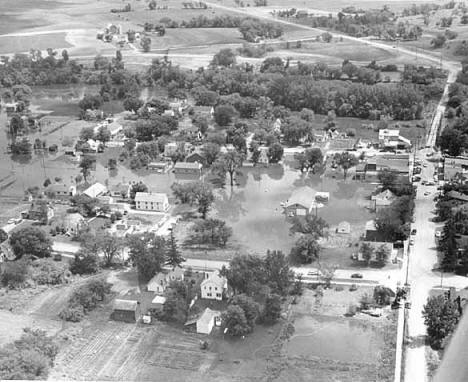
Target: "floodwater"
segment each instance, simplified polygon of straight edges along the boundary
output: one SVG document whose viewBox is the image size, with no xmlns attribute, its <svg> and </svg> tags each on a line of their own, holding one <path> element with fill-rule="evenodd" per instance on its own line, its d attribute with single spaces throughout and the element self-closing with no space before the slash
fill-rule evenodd
<svg viewBox="0 0 468 382">
<path fill-rule="evenodd" d="M 295 330 L 294 334 L 285 345 L 284 349 L 288 356 L 309 358 L 313 357 L 317 357 L 345 362 L 378 362 L 378 350 L 383 346 L 383 340 L 377 329 L 368 324 L 354 320 L 345 320 L 338 318 L 319 316 L 303 316 L 297 318 L 294 323 Z"/>
<path fill-rule="evenodd" d="M 317 215 L 323 218 L 332 226 L 344 220 L 353 223 L 362 223 L 371 218 L 371 213 L 363 207 L 366 198 L 372 189 L 370 185 L 342 179 L 342 173 L 338 171 L 336 179 L 329 177 L 312 176 L 304 174 L 289 165 L 277 165 L 266 168 L 247 168 L 243 170 L 244 175 L 239 182 L 240 184 L 232 189 L 228 186 L 219 192 L 214 208 L 217 218 L 224 220 L 233 228 L 235 239 L 246 245 L 250 251 L 263 255 L 267 249 L 277 249 L 288 253 L 294 243 L 295 239 L 289 232 L 290 225 L 287 221 L 280 204 L 287 201 L 294 194 L 298 193 L 314 195 L 318 191 L 330 192 L 330 201 L 321 208 L 317 208 Z"/>
</svg>

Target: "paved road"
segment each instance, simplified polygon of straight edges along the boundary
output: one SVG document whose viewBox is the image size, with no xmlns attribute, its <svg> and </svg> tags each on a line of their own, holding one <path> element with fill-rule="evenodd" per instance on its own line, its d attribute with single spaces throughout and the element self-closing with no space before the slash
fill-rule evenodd
<svg viewBox="0 0 468 382">
<path fill-rule="evenodd" d="M 438 265 L 435 237 L 435 230 L 443 224 L 431 222 L 434 216 L 432 212 L 435 208 L 434 197 L 437 193 L 436 186 L 425 186 L 419 185 L 416 198 L 415 214 L 413 228 L 418 229 L 414 244 L 409 253 L 409 268 L 408 279 L 411 286 L 410 299 L 412 306 L 409 312 L 407 321 L 409 341 L 413 343 L 406 348 L 405 381 L 414 381 L 423 382 L 427 380 L 427 370 L 424 341 L 426 334 L 426 328 L 422 314 L 423 307 L 427 300 L 430 290 L 436 287 L 440 287 L 441 281 L 441 273 L 434 270 Z M 451 274 L 443 275 L 442 283 L 444 287 L 452 286 L 458 288 L 468 287 L 468 278 Z M 427 167 L 423 168 L 422 179 L 433 179 L 434 164 L 426 161 Z M 420 150 L 420 155 L 424 156 L 429 150 Z M 424 195 L 426 191 L 431 193 L 428 195 Z"/>
</svg>

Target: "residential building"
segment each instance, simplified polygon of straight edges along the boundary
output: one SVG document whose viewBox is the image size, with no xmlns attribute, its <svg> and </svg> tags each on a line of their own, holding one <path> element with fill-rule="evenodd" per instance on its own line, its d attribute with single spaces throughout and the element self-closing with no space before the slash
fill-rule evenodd
<svg viewBox="0 0 468 382">
<path fill-rule="evenodd" d="M 71 214 L 66 214 L 63 218 L 61 224 L 64 229 L 68 232 L 74 234 L 81 232 L 79 231 L 85 227 L 86 227 L 86 221 L 84 217 L 79 213 L 69 213 Z"/>
<path fill-rule="evenodd" d="M 28 212 L 28 219 L 35 220 L 42 222 L 42 224 L 48 224 L 54 216 L 54 210 L 52 206 L 47 201 L 43 200 L 36 200 L 32 202 L 32 203 Z"/>
<path fill-rule="evenodd" d="M 201 166 L 205 166 L 206 164 L 206 159 L 202 151 L 198 149 L 196 149 L 196 150 L 186 156 L 188 157 L 185 158 L 185 162 L 190 163 L 199 163 L 203 165 Z"/>
<path fill-rule="evenodd" d="M 171 282 L 176 281 L 180 281 L 184 279 L 184 271 L 181 267 L 177 267 L 167 272 L 160 272 L 153 277 L 148 283 L 147 288 L 148 291 L 157 293 L 158 294 L 162 294 Z"/>
<path fill-rule="evenodd" d="M 404 137 L 400 135 L 400 131 L 397 129 L 380 129 L 379 132 L 379 147 L 383 148 L 406 149 L 411 147 L 411 141 Z"/>
<path fill-rule="evenodd" d="M 196 320 L 196 332 L 200 334 L 210 334 L 214 327 L 221 325 L 221 314 L 219 311 L 211 310 L 210 308 L 206 308 L 200 317 Z"/>
<path fill-rule="evenodd" d="M 205 278 L 201 284 L 200 289 L 201 287 L 201 298 L 205 299 L 222 300 L 225 295 L 226 295 L 227 291 L 227 279 L 219 274 L 219 272 L 213 272 L 211 273 L 207 273 Z"/>
<path fill-rule="evenodd" d="M 130 197 L 131 185 L 127 183 L 118 183 L 118 184 L 110 186 L 109 188 L 109 192 L 111 196 L 117 199 L 127 199 Z"/>
<path fill-rule="evenodd" d="M 96 198 L 105 194 L 108 192 L 107 187 L 103 185 L 100 183 L 96 183 L 91 186 L 85 190 L 84 189 L 83 194 L 91 198 Z"/>
<path fill-rule="evenodd" d="M 330 151 L 339 152 L 351 151 L 355 149 L 356 140 L 355 139 L 347 138 L 338 138 L 330 141 L 329 148 Z"/>
<path fill-rule="evenodd" d="M 381 241 L 363 241 L 362 243 L 368 244 L 373 250 L 372 256 L 370 262 L 377 262 L 376 251 L 381 248 L 385 248 L 389 256 L 387 260 L 389 262 L 394 262 L 398 254 L 398 250 L 393 248 L 393 242 Z M 362 252 L 359 249 L 356 260 L 361 261 L 368 261 L 363 256 Z"/>
<path fill-rule="evenodd" d="M 121 321 L 129 323 L 134 323 L 139 321 L 141 314 L 140 303 L 136 300 L 118 299 L 114 300 L 113 311 L 110 318 L 116 321 Z"/>
<path fill-rule="evenodd" d="M 192 163 L 188 162 L 177 162 L 174 167 L 174 173 L 177 174 L 186 174 L 200 176 L 201 174 L 202 167 L 203 167 L 201 163 L 196 162 Z"/>
<path fill-rule="evenodd" d="M 135 196 L 136 209 L 139 210 L 153 211 L 162 212 L 166 212 L 169 208 L 169 203 L 167 195 L 163 193 L 141 192 L 137 192 Z"/>
<path fill-rule="evenodd" d="M 393 201 L 394 201 L 396 197 L 393 193 L 393 192 L 387 189 L 383 191 L 371 196 L 371 206 L 374 210 L 378 210 L 380 208 L 386 207 L 390 206 Z"/>
<path fill-rule="evenodd" d="M 154 171 L 158 173 L 165 173 L 169 170 L 170 164 L 167 162 L 152 162 L 148 164 L 148 169 L 152 171 Z"/>
<path fill-rule="evenodd" d="M 315 201 L 314 192 L 311 188 L 307 187 L 302 187 L 304 188 L 297 189 L 291 196 L 283 205 L 284 211 L 287 217 L 300 216 L 304 216 L 312 212 L 313 208 L 318 207 L 318 205 Z"/>
<path fill-rule="evenodd" d="M 51 184 L 46 188 L 45 193 L 48 197 L 58 199 L 67 199 L 75 195 L 76 193 L 76 186 L 72 185 L 68 185 L 61 183 L 54 183 L 56 184 Z"/>
<path fill-rule="evenodd" d="M 396 175 L 404 177 L 409 177 L 409 155 L 407 154 L 400 155 L 396 154 L 391 154 L 389 155 L 382 155 L 371 158 L 368 159 L 365 164 L 360 163 L 356 168 L 355 178 L 358 180 L 377 180 L 377 176 L 380 171 L 387 170 L 394 172 Z"/>
</svg>

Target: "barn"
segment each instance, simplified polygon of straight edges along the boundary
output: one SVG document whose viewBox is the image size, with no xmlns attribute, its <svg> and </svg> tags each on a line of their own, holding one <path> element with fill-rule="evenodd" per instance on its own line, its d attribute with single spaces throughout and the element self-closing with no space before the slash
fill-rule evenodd
<svg viewBox="0 0 468 382">
<path fill-rule="evenodd" d="M 116 299 L 114 302 L 113 311 L 110 318 L 116 321 L 120 321 L 130 323 L 134 323 L 139 321 L 141 314 L 140 303 L 136 300 L 132 300 Z"/>
</svg>

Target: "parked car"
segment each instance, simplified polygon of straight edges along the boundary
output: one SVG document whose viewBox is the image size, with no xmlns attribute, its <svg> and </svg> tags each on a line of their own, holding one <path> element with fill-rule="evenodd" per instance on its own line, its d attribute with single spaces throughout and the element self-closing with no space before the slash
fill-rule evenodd
<svg viewBox="0 0 468 382">
<path fill-rule="evenodd" d="M 435 182 L 433 181 L 427 181 L 426 184 L 428 186 L 434 186 L 435 184 Z"/>
<path fill-rule="evenodd" d="M 417 230 L 416 229 L 412 229 L 411 234 L 412 235 L 416 235 L 417 234 Z"/>
<path fill-rule="evenodd" d="M 351 275 L 351 279 L 352 278 L 362 279 L 363 277 L 364 276 L 360 273 L 354 273 Z"/>
<path fill-rule="evenodd" d="M 411 238 L 409 242 L 409 243 L 411 246 L 414 245 L 414 238 Z"/>
</svg>

